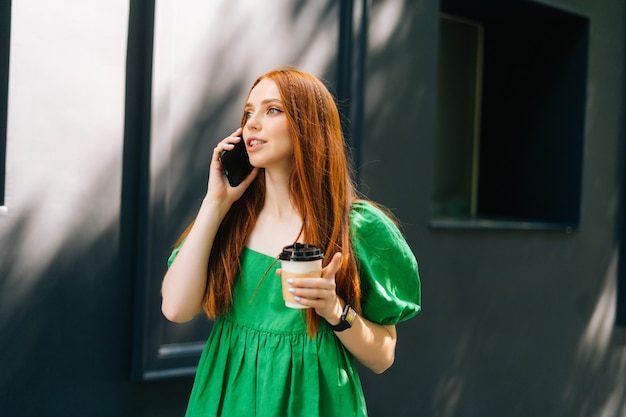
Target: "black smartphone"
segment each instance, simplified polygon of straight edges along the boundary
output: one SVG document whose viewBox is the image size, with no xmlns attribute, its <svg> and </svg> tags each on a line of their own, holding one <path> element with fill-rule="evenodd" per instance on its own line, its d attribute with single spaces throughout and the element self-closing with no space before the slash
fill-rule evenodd
<svg viewBox="0 0 626 417">
<path fill-rule="evenodd" d="M 224 150 L 220 155 L 220 159 L 225 174 L 230 185 L 234 187 L 238 185 L 249 175 L 253 168 L 250 163 L 243 138 L 241 136 L 241 140 L 235 144 L 233 150 Z"/>
</svg>

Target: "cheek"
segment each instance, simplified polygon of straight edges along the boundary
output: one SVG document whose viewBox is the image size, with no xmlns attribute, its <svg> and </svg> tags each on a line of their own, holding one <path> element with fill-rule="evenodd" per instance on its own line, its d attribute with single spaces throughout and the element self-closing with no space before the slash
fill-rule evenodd
<svg viewBox="0 0 626 417">
<path fill-rule="evenodd" d="M 289 131 L 285 131 L 283 135 L 282 134 L 283 140 L 283 147 L 289 149 L 291 153 L 293 153 L 294 145 L 293 139 L 290 134 Z"/>
<path fill-rule="evenodd" d="M 291 144 L 285 143 L 283 143 L 277 151 L 277 155 L 280 155 L 281 158 L 286 158 L 293 159 L 294 151 L 293 145 L 292 147 Z"/>
</svg>

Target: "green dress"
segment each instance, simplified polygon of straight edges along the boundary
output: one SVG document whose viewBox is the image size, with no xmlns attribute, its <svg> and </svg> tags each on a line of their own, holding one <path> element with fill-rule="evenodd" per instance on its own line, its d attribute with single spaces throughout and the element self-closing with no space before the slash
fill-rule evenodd
<svg viewBox="0 0 626 417">
<path fill-rule="evenodd" d="M 246 248 L 241 255 L 241 272 L 234 286 L 233 305 L 230 312 L 216 319 L 199 362 L 186 416 L 265 417 L 284 417 L 288 416 L 359 417 L 367 415 L 366 405 L 353 357 L 324 322 L 315 339 L 308 336 L 303 310 L 286 308 L 282 298 L 280 279 L 275 272 L 279 265 L 275 258 Z M 377 323 L 391 325 L 410 318 L 420 312 L 420 283 L 417 263 L 411 250 L 394 223 L 378 209 L 365 201 L 354 203 L 351 213 L 351 236 L 360 271 L 362 298 L 362 316 Z M 170 264 L 178 252 L 178 247 L 170 257 Z"/>
</svg>

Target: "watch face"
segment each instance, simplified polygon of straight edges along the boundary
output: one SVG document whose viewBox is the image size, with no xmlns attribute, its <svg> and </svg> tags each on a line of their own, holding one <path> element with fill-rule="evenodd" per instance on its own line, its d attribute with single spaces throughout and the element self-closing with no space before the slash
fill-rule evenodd
<svg viewBox="0 0 626 417">
<path fill-rule="evenodd" d="M 356 311 L 351 308 L 350 308 L 346 315 L 345 320 L 351 327 L 353 322 L 356 315 Z"/>
</svg>

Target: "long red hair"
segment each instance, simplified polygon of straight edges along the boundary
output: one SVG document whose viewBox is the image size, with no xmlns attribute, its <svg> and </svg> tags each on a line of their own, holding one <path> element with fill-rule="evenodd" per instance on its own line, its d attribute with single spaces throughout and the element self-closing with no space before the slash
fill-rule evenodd
<svg viewBox="0 0 626 417">
<path fill-rule="evenodd" d="M 292 69 L 278 69 L 259 77 L 253 84 L 250 91 L 263 79 L 270 79 L 276 83 L 294 143 L 294 164 L 290 177 L 290 191 L 292 200 L 304 220 L 302 237 L 305 242 L 323 248 L 325 253 L 324 266 L 336 252 L 342 252 L 341 266 L 335 277 L 337 294 L 360 312 L 360 288 L 356 262 L 350 238 L 349 216 L 352 203 L 357 197 L 351 178 L 338 110 L 333 97 L 324 84 L 313 75 Z M 232 291 L 235 279 L 240 267 L 239 259 L 245 245 L 247 237 L 251 232 L 264 202 L 265 188 L 264 176 L 262 171 L 239 200 L 235 202 L 219 227 L 211 252 L 208 265 L 207 285 L 202 307 L 209 318 L 214 318 L 228 311 L 232 304 Z M 312 309 L 307 309 L 307 327 L 310 335 L 314 335 L 320 327 L 320 319 Z M 178 239 L 183 241 L 191 226 Z M 245 114 L 242 118 L 242 126 L 246 123 Z"/>
</svg>

